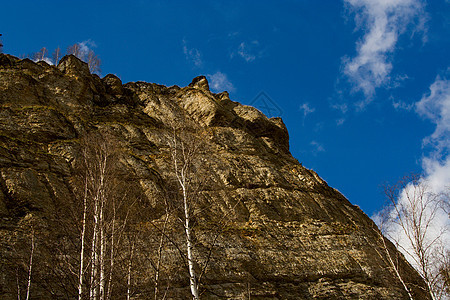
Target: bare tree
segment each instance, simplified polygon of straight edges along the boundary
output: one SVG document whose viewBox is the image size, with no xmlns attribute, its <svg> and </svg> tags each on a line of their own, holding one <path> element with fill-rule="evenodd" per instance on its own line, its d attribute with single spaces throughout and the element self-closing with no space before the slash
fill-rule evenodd
<svg viewBox="0 0 450 300">
<path fill-rule="evenodd" d="M 444 233 L 448 230 L 447 225 L 442 225 L 437 229 L 436 224 L 437 218 L 442 212 L 443 203 L 449 199 L 442 195 L 433 193 L 427 182 L 419 176 L 414 175 L 401 180 L 397 185 L 385 187 L 385 193 L 389 201 L 387 226 L 384 231 L 385 235 L 393 241 L 412 263 L 425 282 L 432 299 L 441 299 L 445 293 L 443 284 L 444 279 L 441 275 L 441 262 L 437 259 L 437 252 L 442 244 L 442 240 Z M 448 252 L 443 251 L 442 255 L 448 259 Z"/>
<path fill-rule="evenodd" d="M 83 47 L 79 43 L 75 43 L 77 44 L 72 45 L 67 48 L 67 54 L 71 54 L 82 60 L 88 64 L 89 69 L 91 73 L 95 73 L 99 74 L 101 71 L 100 67 L 101 63 L 101 59 L 97 56 L 93 50 L 89 49 L 84 45 Z"/>
<path fill-rule="evenodd" d="M 135 236 L 129 235 L 127 235 L 128 239 L 129 251 L 128 263 L 127 270 L 127 284 L 126 299 L 129 300 L 131 299 L 132 290 L 132 274 L 133 260 L 135 253 L 135 249 L 136 243 Z"/>
<path fill-rule="evenodd" d="M 45 61 L 47 60 L 48 50 L 47 51 L 46 47 L 42 47 L 40 51 L 34 54 L 33 57 L 35 61 Z"/>
<path fill-rule="evenodd" d="M 82 60 L 84 60 L 84 53 L 81 48 L 81 46 L 77 43 L 68 47 L 66 53 L 69 55 L 73 55 L 77 57 Z"/>
<path fill-rule="evenodd" d="M 20 223 L 19 228 L 16 233 L 13 243 L 13 248 L 16 255 L 16 275 L 17 295 L 17 299 L 22 299 L 22 290 L 24 290 L 26 300 L 32 298 L 31 289 L 33 282 L 33 277 L 35 276 L 36 262 L 36 243 L 37 237 L 35 225 L 36 224 L 35 217 L 32 213 L 28 213 Z"/>
<path fill-rule="evenodd" d="M 184 245 L 181 247 L 175 245 L 177 249 L 185 248 L 181 257 L 185 260 L 189 275 L 189 285 L 192 298 L 195 300 L 200 298 L 200 290 L 202 279 L 206 273 L 211 261 L 213 250 L 217 242 L 220 235 L 227 224 L 229 215 L 241 201 L 238 201 L 226 212 L 221 211 L 219 216 L 214 211 L 215 208 L 213 203 L 208 203 L 204 195 L 206 188 L 210 182 L 212 175 L 202 156 L 207 146 L 206 142 L 198 137 L 206 133 L 194 126 L 192 128 L 184 127 L 178 128 L 173 124 L 171 134 L 167 137 L 172 167 L 172 172 L 175 176 L 175 182 L 174 190 L 179 190 L 174 194 L 178 196 L 178 203 L 175 205 L 179 212 L 179 218 L 182 224 L 184 239 Z M 204 237 L 201 247 L 197 247 L 195 236 L 195 225 L 201 222 L 208 222 L 208 229 L 203 231 Z M 200 248 L 204 251 L 201 256 Z"/>
<path fill-rule="evenodd" d="M 81 154 L 78 160 L 78 177 L 76 186 L 78 190 L 79 207 L 82 211 L 79 215 L 79 221 L 81 228 L 79 235 L 80 245 L 79 256 L 78 281 L 77 287 L 79 300 L 83 298 L 84 292 L 88 294 L 90 299 L 111 299 L 113 295 L 113 289 L 115 284 L 113 280 L 116 267 L 116 255 L 123 239 L 123 232 L 128 220 L 128 215 L 133 203 L 129 202 L 125 203 L 127 198 L 126 189 L 119 173 L 119 163 L 120 155 L 116 141 L 110 136 L 97 133 L 90 133 L 80 141 Z"/>
<path fill-rule="evenodd" d="M 87 220 L 88 198 L 87 200 L 88 194 L 88 179 L 86 175 L 84 182 L 85 180 L 84 187 L 83 204 L 82 225 L 80 243 L 81 244 L 80 255 L 79 277 L 78 282 L 78 299 L 81 300 L 83 296 L 83 290 L 84 266 L 84 260 L 85 244 L 86 226 Z"/>
<path fill-rule="evenodd" d="M 101 61 L 97 55 L 95 54 L 93 50 L 89 50 L 88 54 L 87 55 L 87 62 L 91 73 L 100 73 L 101 71 L 100 67 L 101 63 Z"/>
<path fill-rule="evenodd" d="M 52 55 L 53 61 L 55 65 L 59 65 L 58 64 L 61 58 L 61 48 L 58 46 L 54 51 Z"/>
<path fill-rule="evenodd" d="M 386 238 L 382 234 L 386 220 L 385 216 L 381 216 L 381 222 L 382 223 L 378 224 L 379 229 L 374 225 L 373 229 L 376 235 L 381 243 L 384 254 L 379 252 L 376 247 L 375 249 L 382 258 L 387 258 L 387 262 L 397 278 L 400 282 L 407 293 L 410 300 L 414 300 L 414 299 L 408 286 L 401 273 L 399 261 L 399 252 L 395 250 L 394 254 L 389 248 Z M 398 243 L 395 247 L 398 248 Z"/>
<path fill-rule="evenodd" d="M 35 229 L 31 228 L 31 246 L 29 263 L 28 270 L 27 288 L 26 291 L 26 300 L 29 300 L 30 296 L 31 285 L 32 279 L 33 259 L 35 247 L 35 237 L 34 230 Z"/>
<path fill-rule="evenodd" d="M 199 290 L 197 274 L 195 268 L 195 264 L 198 264 L 194 257 L 193 229 L 192 218 L 194 203 L 193 194 L 196 193 L 196 189 L 193 185 L 195 181 L 195 159 L 198 154 L 198 151 L 201 144 L 193 141 L 191 136 L 181 129 L 182 134 L 179 133 L 177 128 L 173 127 L 172 135 L 169 141 L 170 153 L 172 160 L 173 168 L 179 188 L 181 189 L 182 197 L 183 224 L 185 236 L 187 259 L 191 293 L 194 300 L 199 299 Z M 185 138 L 190 136 L 190 139 Z"/>
</svg>

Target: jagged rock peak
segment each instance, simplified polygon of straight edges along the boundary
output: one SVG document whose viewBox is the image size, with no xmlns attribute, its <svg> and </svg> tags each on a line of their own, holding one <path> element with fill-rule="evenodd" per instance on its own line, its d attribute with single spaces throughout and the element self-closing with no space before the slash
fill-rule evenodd
<svg viewBox="0 0 450 300">
<path fill-rule="evenodd" d="M 122 82 L 118 77 L 112 74 L 107 74 L 102 80 L 104 84 L 105 82 L 107 92 L 108 92 L 114 95 L 120 95 L 123 93 L 123 89 Z"/>
<path fill-rule="evenodd" d="M 89 75 L 90 71 L 87 63 L 84 62 L 75 56 L 73 55 L 65 55 L 60 61 L 58 65 L 58 69 L 64 73 L 65 73 L 69 75 Z"/>
<path fill-rule="evenodd" d="M 209 85 L 207 80 L 205 76 L 202 75 L 200 76 L 195 77 L 189 85 L 189 87 L 199 88 L 202 89 L 210 91 L 209 90 Z"/>
</svg>

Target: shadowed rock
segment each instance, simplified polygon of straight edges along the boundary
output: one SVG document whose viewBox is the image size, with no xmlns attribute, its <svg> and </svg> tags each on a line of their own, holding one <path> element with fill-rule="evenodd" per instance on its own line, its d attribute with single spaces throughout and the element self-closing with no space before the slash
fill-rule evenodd
<svg viewBox="0 0 450 300">
<path fill-rule="evenodd" d="M 109 74 L 102 79 L 90 73 L 87 64 L 72 55 L 65 56 L 56 67 L 0 54 L 0 273 L 0 299 L 17 299 L 17 278 L 23 282 L 29 256 L 30 220 L 35 220 L 37 248 L 32 288 L 32 299 L 76 298 L 78 235 L 70 236 L 64 228 L 80 233 L 80 222 L 64 227 L 79 212 L 69 207 L 69 203 L 78 203 L 72 207 L 79 208 L 74 181 L 79 175 L 74 167 L 80 159 L 81 148 L 80 139 L 88 132 L 113 137 L 121 154 L 121 160 L 117 165 L 120 178 L 128 184 L 125 200 L 134 195 L 137 200 L 130 205 L 141 213 L 132 220 L 137 224 L 136 244 L 143 251 L 134 255 L 143 262 L 133 266 L 133 293 L 137 300 L 153 298 L 155 258 L 158 254 L 160 232 L 150 224 L 161 224 L 169 197 L 177 192 L 167 139 L 175 128 L 185 128 L 195 141 L 201 142 L 197 160 L 202 163 L 196 174 L 208 177 L 196 201 L 203 214 L 196 216 L 195 238 L 197 258 L 202 262 L 211 259 L 201 285 L 202 298 L 210 299 L 407 299 L 407 294 L 390 266 L 374 223 L 359 209 L 312 171 L 305 168 L 289 153 L 289 135 L 281 118 L 268 118 L 257 109 L 231 100 L 228 93 L 212 94 L 205 76 L 196 77 L 187 87 L 170 87 L 144 82 L 122 83 L 117 76 Z M 189 299 L 188 275 L 177 250 L 168 241 L 165 245 L 161 287 L 170 299 Z M 422 280 L 391 243 L 388 250 L 396 256 L 403 277 L 417 299 L 427 299 Z M 119 264 L 119 260 L 130 256 L 124 249 L 118 255 L 118 266 L 122 268 L 113 279 L 126 284 L 127 263 Z M 213 223 L 225 215 L 229 220 L 214 243 L 213 251 L 208 250 L 215 235 Z M 115 288 L 113 298 L 124 298 L 126 288 Z M 170 232 L 172 241 L 182 243 L 183 235 Z M 70 256 L 67 249 L 75 249 Z"/>
</svg>

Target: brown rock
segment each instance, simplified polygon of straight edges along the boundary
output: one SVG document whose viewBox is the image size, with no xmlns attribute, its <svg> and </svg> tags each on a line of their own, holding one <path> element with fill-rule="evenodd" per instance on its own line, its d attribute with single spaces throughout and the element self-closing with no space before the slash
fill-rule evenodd
<svg viewBox="0 0 450 300">
<path fill-rule="evenodd" d="M 79 230 L 80 222 L 70 228 L 62 226 L 78 213 L 73 182 L 79 175 L 74 167 L 80 156 L 80 138 L 90 131 L 114 137 L 122 158 L 118 164 L 120 179 L 127 183 L 126 196 L 138 199 L 132 204 L 141 213 L 133 219 L 139 231 L 136 257 L 142 263 L 133 266 L 133 292 L 136 299 L 152 298 L 155 259 L 161 234 L 151 226 L 164 219 L 165 197 L 175 197 L 174 177 L 167 140 L 174 127 L 185 127 L 200 142 L 198 177 L 208 175 L 197 199 L 199 210 L 195 228 L 196 256 L 204 262 L 211 253 L 209 266 L 202 280 L 201 290 L 203 299 L 407 299 L 407 295 L 388 263 L 379 240 L 376 226 L 366 215 L 312 171 L 305 168 L 289 153 L 289 135 L 281 118 L 268 118 L 257 109 L 231 101 L 227 93 L 211 94 L 206 77 L 198 76 L 187 88 L 169 87 L 141 82 L 123 84 L 115 75 L 108 75 L 102 79 L 90 74 L 86 64 L 73 56 L 64 56 L 57 68 L 0 54 L 0 249 L 1 257 L 0 298 L 17 299 L 16 272 L 26 272 L 31 221 L 36 221 L 38 246 L 32 298 L 75 298 L 78 238 L 67 233 L 67 228 Z M 164 248 L 164 264 L 160 285 L 170 299 L 189 299 L 188 276 L 177 249 L 168 241 Z M 399 264 L 404 277 L 417 299 L 427 299 L 421 278 L 399 253 Z M 210 253 L 209 248 L 217 230 L 217 219 L 225 214 L 230 220 L 222 227 Z M 172 242 L 182 243 L 184 235 L 170 231 Z M 116 274 L 122 283 L 127 267 L 117 261 L 122 270 Z M 119 299 L 125 291 L 118 286 L 115 290 Z M 119 252 L 118 258 L 126 258 L 129 252 Z M 177 224 L 177 217 L 173 215 L 173 224 Z M 392 253 L 398 253 L 389 243 Z"/>
<path fill-rule="evenodd" d="M 201 89 L 209 91 L 209 85 L 207 80 L 205 76 L 197 76 L 199 77 L 195 77 L 189 85 L 189 87 L 192 87 Z"/>
</svg>

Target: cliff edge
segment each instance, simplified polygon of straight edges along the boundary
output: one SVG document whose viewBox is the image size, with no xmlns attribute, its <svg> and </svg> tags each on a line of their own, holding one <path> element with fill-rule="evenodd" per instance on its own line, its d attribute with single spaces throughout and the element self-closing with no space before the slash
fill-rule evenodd
<svg viewBox="0 0 450 300">
<path fill-rule="evenodd" d="M 132 288 L 132 299 L 154 299 L 156 281 L 159 286 L 159 293 L 169 299 L 186 299 L 190 297 L 188 272 L 183 263 L 183 251 L 176 248 L 183 244 L 183 230 L 163 227 L 171 192 L 178 189 L 172 186 L 176 180 L 170 160 L 171 152 L 167 137 L 181 128 L 202 144 L 196 156 L 203 169 L 196 169 L 198 176 L 207 175 L 198 191 L 194 235 L 198 274 L 202 274 L 200 290 L 203 299 L 408 299 L 408 295 L 393 270 L 386 255 L 386 250 L 395 257 L 402 275 L 417 299 L 427 299 L 420 277 L 390 243 L 384 248 L 379 231 L 371 219 L 312 171 L 302 166 L 289 152 L 289 135 L 281 118 L 268 118 L 256 109 L 230 100 L 228 93 L 212 93 L 204 76 L 197 77 L 186 87 L 170 87 L 144 82 L 122 83 L 119 78 L 111 74 L 101 78 L 90 73 L 86 64 L 73 56 L 65 56 L 57 67 L 0 53 L 0 247 L 1 257 L 0 298 L 16 300 L 18 287 L 25 288 L 29 268 L 30 244 L 35 246 L 31 293 L 36 298 L 76 298 L 78 277 L 80 222 L 68 223 L 82 217 L 77 207 L 76 168 L 82 149 L 81 139 L 89 133 L 112 137 L 120 153 L 118 171 L 131 192 L 124 193 L 125 204 L 140 212 L 139 216 L 128 218 L 114 254 L 116 265 L 108 267 L 111 271 L 111 292 L 114 299 L 124 299 L 128 288 Z M 126 234 L 133 223 L 133 238 Z M 218 215 L 227 220 L 217 226 Z"/>
</svg>

